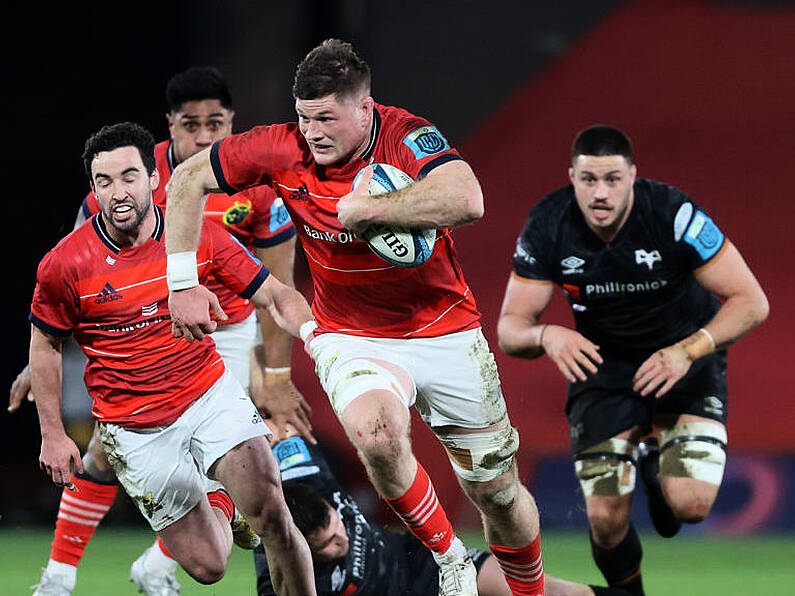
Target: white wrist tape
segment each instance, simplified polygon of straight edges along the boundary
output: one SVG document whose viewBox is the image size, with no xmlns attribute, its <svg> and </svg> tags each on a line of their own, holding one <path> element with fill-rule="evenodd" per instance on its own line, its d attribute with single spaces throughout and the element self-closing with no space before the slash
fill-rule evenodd
<svg viewBox="0 0 795 596">
<path fill-rule="evenodd" d="M 712 335 L 707 329 L 702 327 L 698 330 L 706 335 L 710 342 L 713 350 L 713 352 L 716 348 L 716 343 Z"/>
<path fill-rule="evenodd" d="M 266 374 L 283 374 L 291 372 L 291 366 L 287 366 L 285 367 L 265 367 L 264 369 Z"/>
<path fill-rule="evenodd" d="M 196 251 L 191 252 L 181 252 L 167 255 L 167 284 L 170 291 L 182 290 L 194 287 L 199 285 L 196 257 Z"/>
<path fill-rule="evenodd" d="M 313 320 L 309 320 L 302 324 L 299 329 L 299 335 L 301 340 L 305 342 L 307 338 L 317 327 L 317 323 Z"/>
</svg>

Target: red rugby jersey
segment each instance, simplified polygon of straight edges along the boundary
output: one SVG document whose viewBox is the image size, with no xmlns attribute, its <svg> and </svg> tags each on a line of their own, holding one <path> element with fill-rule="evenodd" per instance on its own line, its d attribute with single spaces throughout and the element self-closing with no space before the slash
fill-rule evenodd
<svg viewBox="0 0 795 596">
<path fill-rule="evenodd" d="M 431 259 L 417 268 L 401 268 L 389 265 L 374 254 L 365 243 L 354 237 L 338 222 L 336 204 L 338 199 L 348 193 L 357 171 L 371 163 L 389 163 L 418 180 L 439 165 L 461 157 L 429 122 L 398 108 L 376 105 L 370 142 L 363 155 L 340 167 L 317 165 L 296 123 L 256 127 L 245 133 L 228 137 L 215 143 L 211 151 L 211 160 L 219 186 L 230 193 L 263 184 L 272 185 L 284 201 L 300 236 L 312 274 L 315 298 L 312 307 L 320 332 L 337 332 L 374 337 L 432 337 L 477 327 L 480 317 L 474 298 L 464 279 L 449 230 L 439 230 Z"/>
<path fill-rule="evenodd" d="M 258 186 L 232 196 L 222 193 L 209 194 L 205 209 L 205 217 L 222 225 L 250 250 L 277 245 L 293 237 L 296 232 L 281 198 L 269 186 Z M 218 296 L 220 303 L 228 317 L 224 325 L 242 321 L 250 315 L 255 307 L 247 300 L 242 299 L 217 280 L 209 278 L 206 285 Z M 156 167 L 160 176 L 160 184 L 153 192 L 153 201 L 164 208 L 166 200 L 166 186 L 176 165 L 173 153 L 173 144 L 170 139 L 157 144 L 155 148 Z M 82 208 L 86 219 L 99 212 L 99 205 L 94 193 L 90 192 L 85 198 Z"/>
<path fill-rule="evenodd" d="M 148 427 L 166 424 L 174 420 L 221 376 L 225 368 L 213 341 L 188 342 L 172 337 L 166 278 L 166 255 L 163 234 L 163 211 L 155 206 L 157 224 L 153 237 L 137 247 L 120 247 L 108 235 L 101 215 L 96 216 L 63 239 L 44 258 L 39 266 L 30 317 L 32 323 L 51 335 L 63 337 L 73 334 L 87 356 L 85 384 L 93 400 L 92 413 L 97 420 L 133 427 Z M 197 255 L 200 280 L 204 283 L 212 274 L 236 293 L 248 299 L 269 276 L 266 268 L 219 226 L 205 222 Z"/>
</svg>

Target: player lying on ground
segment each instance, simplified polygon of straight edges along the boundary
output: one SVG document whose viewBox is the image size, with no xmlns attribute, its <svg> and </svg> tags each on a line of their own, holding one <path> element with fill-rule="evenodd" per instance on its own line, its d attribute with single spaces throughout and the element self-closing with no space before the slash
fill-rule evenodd
<svg viewBox="0 0 795 596">
<path fill-rule="evenodd" d="M 698 523 L 706 518 L 716 497 L 725 465 L 727 405 L 726 348 L 762 322 L 769 312 L 765 294 L 740 254 L 701 207 L 680 190 L 666 184 L 637 178 L 630 141 L 619 129 L 595 125 L 578 134 L 572 148 L 569 185 L 547 196 L 532 208 L 518 241 L 498 327 L 500 345 L 507 354 L 530 359 L 547 353 L 569 383 L 567 409 L 575 468 L 585 496 L 594 559 L 610 585 L 622 586 L 636 594 L 644 593 L 640 573 L 641 545 L 630 518 L 636 465 L 646 486 L 652 519 L 661 535 L 674 536 L 683 522 Z M 577 330 L 539 321 L 551 299 L 555 284 L 562 286 L 572 307 Z M 655 425 L 659 433 L 659 452 L 655 438 L 637 446 Z"/>
<path fill-rule="evenodd" d="M 32 324 L 30 356 L 31 380 L 42 431 L 41 467 L 61 487 L 72 482 L 72 468 L 84 472 L 77 447 L 64 431 L 60 414 L 61 340 L 72 333 L 87 355 L 86 386 L 93 399 L 92 413 L 99 423 L 103 448 L 121 484 L 175 559 L 197 582 L 212 583 L 223 577 L 233 538 L 231 524 L 244 525 L 233 503 L 247 516 L 249 524 L 268 546 L 278 594 L 314 594 L 310 554 L 284 503 L 276 461 L 267 443 L 268 430 L 252 402 L 225 366 L 211 342 L 191 343 L 173 337 L 168 304 L 167 271 L 162 210 L 153 204 L 152 193 L 159 183 L 151 134 L 136 124 L 124 123 L 103 128 L 85 142 L 84 164 L 100 206 L 100 213 L 62 240 L 40 263 L 30 317 Z M 212 275 L 238 294 L 269 310 L 275 321 L 293 335 L 312 318 L 303 296 L 280 282 L 219 225 L 203 223 L 198 253 L 203 264 L 196 281 L 208 281 Z M 222 320 L 224 315 L 212 292 L 200 286 L 211 298 L 213 313 Z"/>
<path fill-rule="evenodd" d="M 286 501 L 298 528 L 305 536 L 312 554 L 317 590 L 322 596 L 338 596 L 355 593 L 359 596 L 422 596 L 439 592 L 437 567 L 429 550 L 411 533 L 386 530 L 365 517 L 355 500 L 339 483 L 333 474 L 321 449 L 296 436 L 274 444 L 273 451 L 279 464 Z M 477 571 L 477 587 L 479 596 L 507 596 L 511 593 L 497 560 L 489 552 L 467 549 Z M 619 589 L 577 584 L 545 575 L 545 596 L 629 596 L 628 592 Z M 265 550 L 259 545 L 254 552 L 258 596 L 274 596 Z"/>
</svg>

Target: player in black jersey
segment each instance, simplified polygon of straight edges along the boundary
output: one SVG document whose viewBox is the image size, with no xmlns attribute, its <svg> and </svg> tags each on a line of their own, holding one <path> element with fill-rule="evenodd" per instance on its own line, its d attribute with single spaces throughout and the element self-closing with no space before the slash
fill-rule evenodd
<svg viewBox="0 0 795 596">
<path fill-rule="evenodd" d="M 365 517 L 354 499 L 341 486 L 331 471 L 321 449 L 296 435 L 273 445 L 273 451 L 279 463 L 285 497 L 296 525 L 305 536 L 312 552 L 318 596 L 424 596 L 438 593 L 438 568 L 430 551 L 410 533 L 385 530 Z M 469 548 L 469 553 L 477 570 L 478 593 L 482 596 L 511 596 L 502 571 L 491 553 Z M 624 590 L 577 584 L 546 575 L 545 596 L 631 596 Z M 275 596 L 264 550 L 261 545 L 254 552 L 258 596 Z M 288 425 L 287 434 L 293 434 Z"/>
<path fill-rule="evenodd" d="M 509 355 L 531 359 L 547 353 L 568 381 L 567 413 L 576 471 L 585 496 L 594 559 L 610 585 L 621 586 L 636 594 L 644 593 L 640 576 L 641 545 L 630 518 L 636 466 L 646 487 L 652 519 L 660 534 L 674 536 L 682 522 L 697 523 L 706 518 L 717 494 L 725 463 L 727 402 L 725 349 L 767 318 L 767 297 L 741 256 L 708 215 L 684 193 L 672 186 L 637 177 L 629 139 L 616 128 L 598 125 L 581 131 L 573 143 L 569 185 L 545 197 L 531 210 L 517 244 L 498 327 L 500 346 Z M 572 307 L 576 329 L 539 322 L 557 284 L 562 287 Z M 642 442 L 655 426 L 659 435 Z"/>
</svg>

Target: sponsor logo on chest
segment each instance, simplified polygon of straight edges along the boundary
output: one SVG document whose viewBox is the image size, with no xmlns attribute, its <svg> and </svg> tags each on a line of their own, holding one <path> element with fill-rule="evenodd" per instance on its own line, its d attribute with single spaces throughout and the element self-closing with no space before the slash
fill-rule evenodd
<svg viewBox="0 0 795 596">
<path fill-rule="evenodd" d="M 343 244 L 351 243 L 356 241 L 356 237 L 353 233 L 346 231 L 339 232 L 318 230 L 304 223 L 303 228 L 306 235 L 311 238 L 328 242 Z"/>
</svg>

